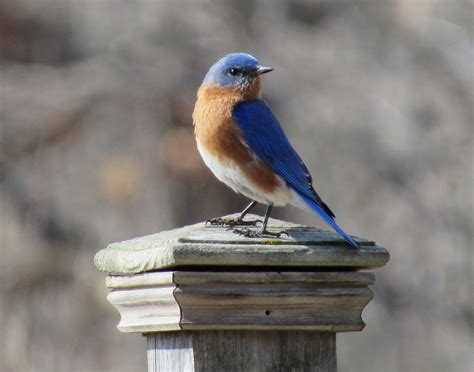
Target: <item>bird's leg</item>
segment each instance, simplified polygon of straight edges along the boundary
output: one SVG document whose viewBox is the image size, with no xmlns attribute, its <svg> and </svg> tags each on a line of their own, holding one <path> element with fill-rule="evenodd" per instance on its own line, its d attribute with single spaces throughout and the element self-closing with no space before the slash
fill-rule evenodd
<svg viewBox="0 0 474 372">
<path fill-rule="evenodd" d="M 257 202 L 256 201 L 252 201 L 241 213 L 238 219 L 239 222 L 243 222 L 243 218 L 247 215 L 250 210 L 254 208 L 257 204 Z M 262 222 L 258 220 L 254 221 L 247 221 L 254 224 L 255 226 L 256 222 Z"/>
<path fill-rule="evenodd" d="M 248 212 L 257 205 L 257 201 L 252 201 L 240 214 L 238 218 L 226 218 L 218 217 L 210 219 L 206 222 L 212 225 L 227 226 L 231 227 L 240 225 L 245 226 L 255 226 L 259 222 L 263 222 L 259 220 L 249 221 L 243 221 L 243 219 Z"/>
<path fill-rule="evenodd" d="M 269 204 L 267 207 L 267 208 L 262 226 L 259 232 L 261 234 L 263 234 L 267 232 L 266 229 L 268 222 L 273 206 L 273 204 Z"/>
<path fill-rule="evenodd" d="M 270 236 L 279 238 L 282 234 L 284 234 L 289 235 L 285 232 L 271 232 L 266 229 L 271 212 L 273 207 L 273 203 L 272 203 L 267 206 L 267 208 L 262 226 L 258 231 L 254 231 L 249 229 L 234 229 L 233 232 L 246 237 L 259 237 Z"/>
</svg>

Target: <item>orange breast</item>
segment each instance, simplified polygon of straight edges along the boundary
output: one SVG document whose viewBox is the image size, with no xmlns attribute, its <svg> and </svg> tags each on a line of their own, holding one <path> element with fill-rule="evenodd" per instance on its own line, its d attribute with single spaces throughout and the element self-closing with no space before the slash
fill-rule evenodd
<svg viewBox="0 0 474 372">
<path fill-rule="evenodd" d="M 250 98 L 248 92 L 243 92 L 237 89 L 232 89 L 213 86 L 201 86 L 198 92 L 198 96 L 193 113 L 193 117 L 196 139 L 200 145 L 224 166 L 236 166 L 240 168 L 248 180 L 261 190 L 267 192 L 271 192 L 281 185 L 281 181 L 274 173 L 271 168 L 253 154 L 243 141 L 240 129 L 235 123 L 232 117 L 232 111 L 235 104 L 247 99 L 259 99 L 259 90 L 258 95 L 254 93 Z"/>
</svg>

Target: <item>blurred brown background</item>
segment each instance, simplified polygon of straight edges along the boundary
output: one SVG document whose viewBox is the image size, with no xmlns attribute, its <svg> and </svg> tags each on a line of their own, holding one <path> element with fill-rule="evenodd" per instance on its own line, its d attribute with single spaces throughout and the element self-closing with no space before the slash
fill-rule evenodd
<svg viewBox="0 0 474 372">
<path fill-rule="evenodd" d="M 216 181 L 199 158 L 193 138 L 191 115 L 197 88 L 210 65 L 228 52 L 243 51 L 251 53 L 276 70 L 264 78 L 264 93 L 313 175 L 319 192 L 335 212 L 341 225 L 350 233 L 375 240 L 391 252 L 390 264 L 377 272 L 376 297 L 363 314 L 368 325 L 362 333 L 338 335 L 338 354 L 340 371 L 473 371 L 473 191 L 473 2 L 460 0 L 382 0 L 353 1 L 331 0 L 251 1 L 69 0 L 0 0 L 0 183 L 1 242 L 0 275 L 0 371 L 143 371 L 146 365 L 145 340 L 141 335 L 122 335 L 115 329 L 119 316 L 105 300 L 104 276 L 93 267 L 94 252 L 112 242 L 160 231 L 240 210 L 247 202 Z M 275 217 L 325 227 L 319 218 L 290 208 L 276 210 Z"/>
</svg>

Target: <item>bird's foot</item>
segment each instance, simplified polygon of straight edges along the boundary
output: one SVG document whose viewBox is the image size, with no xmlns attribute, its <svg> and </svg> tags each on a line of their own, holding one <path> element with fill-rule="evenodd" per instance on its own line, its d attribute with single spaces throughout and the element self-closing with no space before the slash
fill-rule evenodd
<svg viewBox="0 0 474 372">
<path fill-rule="evenodd" d="M 218 226 L 229 227 L 231 228 L 235 226 L 256 226 L 258 222 L 262 223 L 264 222 L 260 220 L 244 221 L 243 219 L 239 218 L 234 218 L 216 217 L 210 219 L 206 221 L 206 225 L 207 224 Z"/>
<path fill-rule="evenodd" d="M 265 229 L 266 230 L 259 230 L 257 231 L 246 228 L 242 229 L 237 228 L 232 230 L 235 234 L 246 237 L 251 238 L 272 237 L 280 238 L 283 234 L 287 236 L 289 236 L 289 235 L 286 231 L 276 232 L 272 232 Z"/>
</svg>

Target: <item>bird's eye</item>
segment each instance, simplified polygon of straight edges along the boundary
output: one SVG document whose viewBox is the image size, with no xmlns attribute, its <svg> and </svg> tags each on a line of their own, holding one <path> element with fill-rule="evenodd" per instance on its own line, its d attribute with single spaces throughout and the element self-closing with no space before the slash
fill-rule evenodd
<svg viewBox="0 0 474 372">
<path fill-rule="evenodd" d="M 240 74 L 240 70 L 236 68 L 232 68 L 229 70 L 229 74 L 233 76 L 236 76 Z"/>
</svg>

